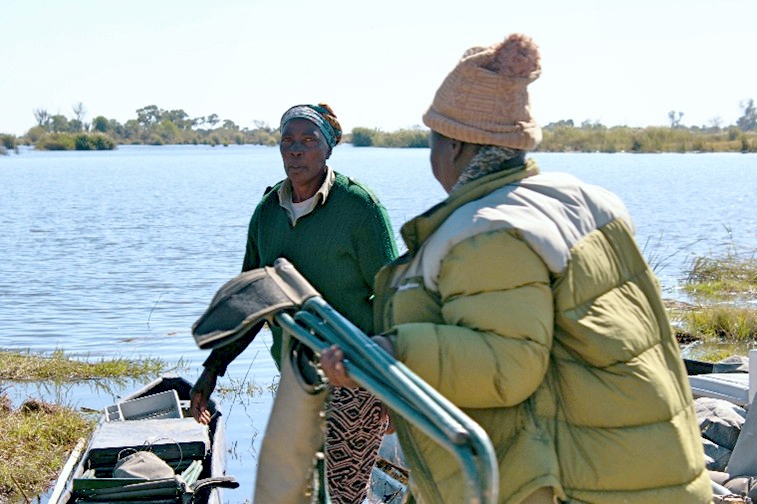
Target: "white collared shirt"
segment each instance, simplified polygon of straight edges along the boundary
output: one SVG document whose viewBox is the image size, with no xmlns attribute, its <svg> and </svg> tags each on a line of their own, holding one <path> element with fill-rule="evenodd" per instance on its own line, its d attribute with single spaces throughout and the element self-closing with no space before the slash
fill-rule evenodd
<svg viewBox="0 0 757 504">
<path fill-rule="evenodd" d="M 292 197 L 292 187 L 290 179 L 286 179 L 279 189 L 278 194 L 280 206 L 286 211 L 290 218 L 292 225 L 296 225 L 297 220 L 310 213 L 316 208 L 318 204 L 325 204 L 326 200 L 335 181 L 335 172 L 328 166 L 326 166 L 326 176 L 323 183 L 316 193 L 308 199 L 298 203 L 294 203 Z"/>
</svg>

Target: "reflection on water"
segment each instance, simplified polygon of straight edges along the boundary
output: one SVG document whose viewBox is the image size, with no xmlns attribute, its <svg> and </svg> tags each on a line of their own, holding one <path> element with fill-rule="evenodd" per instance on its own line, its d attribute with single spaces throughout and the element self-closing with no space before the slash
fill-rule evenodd
<svg viewBox="0 0 757 504">
<path fill-rule="evenodd" d="M 172 362 L 185 361 L 189 366 L 182 374 L 194 381 L 207 354 L 195 346 L 189 330 L 220 286 L 240 271 L 249 217 L 265 188 L 284 176 L 277 148 L 248 146 L 212 147 L 202 146 L 124 146 L 113 152 L 32 152 L 0 157 L 0 347 L 48 352 L 61 348 L 69 355 L 90 359 L 156 357 Z M 757 182 L 757 156 L 734 154 L 537 154 L 532 154 L 544 171 L 566 171 L 619 193 L 630 209 L 645 256 L 659 258 L 658 274 L 667 297 L 684 298 L 676 286 L 693 255 L 719 254 L 729 242 L 750 249 L 757 248 L 757 215 L 750 204 Z M 446 196 L 432 176 L 428 162 L 428 149 L 379 149 L 339 146 L 329 162 L 336 169 L 371 186 L 386 207 L 398 237 L 401 224 Z M 246 352 L 232 364 L 219 386 L 240 382 L 260 384 L 264 391 L 258 395 L 225 395 L 223 401 L 231 452 L 228 463 L 242 487 L 225 495 L 230 502 L 242 502 L 252 494 L 257 451 L 273 398 L 265 389 L 278 375 L 268 352 L 271 334 L 264 331 Z M 95 382 L 75 386 L 13 385 L 9 392 L 16 397 L 39 395 L 82 407 L 101 409 L 134 387 L 103 390 Z"/>
</svg>

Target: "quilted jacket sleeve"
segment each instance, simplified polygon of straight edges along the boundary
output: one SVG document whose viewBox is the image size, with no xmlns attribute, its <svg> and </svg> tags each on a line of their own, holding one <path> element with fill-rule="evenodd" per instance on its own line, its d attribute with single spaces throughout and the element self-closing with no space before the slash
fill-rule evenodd
<svg viewBox="0 0 757 504">
<path fill-rule="evenodd" d="M 438 281 L 439 299 L 443 323 L 415 322 L 396 325 L 395 355 L 416 373 L 458 406 L 465 408 L 484 408 L 513 406 L 523 401 L 535 392 L 546 375 L 553 334 L 553 301 L 548 270 L 538 255 L 510 231 L 502 230 L 476 235 L 455 245 L 442 261 Z"/>
</svg>

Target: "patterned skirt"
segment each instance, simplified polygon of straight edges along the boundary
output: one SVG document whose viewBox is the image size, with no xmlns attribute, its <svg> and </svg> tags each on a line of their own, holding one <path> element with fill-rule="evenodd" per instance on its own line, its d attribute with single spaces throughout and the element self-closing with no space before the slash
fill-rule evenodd
<svg viewBox="0 0 757 504">
<path fill-rule="evenodd" d="M 381 402 L 368 392 L 362 389 L 353 389 L 342 387 L 334 387 L 327 406 L 325 455 L 326 463 L 326 476 L 330 499 L 333 504 L 360 504 L 366 499 L 371 472 L 376 459 L 386 426 L 386 420 L 383 416 Z"/>
</svg>

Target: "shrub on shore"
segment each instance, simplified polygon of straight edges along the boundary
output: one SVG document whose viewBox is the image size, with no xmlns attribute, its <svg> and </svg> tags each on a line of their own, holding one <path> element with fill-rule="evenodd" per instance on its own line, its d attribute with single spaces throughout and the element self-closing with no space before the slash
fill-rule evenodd
<svg viewBox="0 0 757 504">
<path fill-rule="evenodd" d="M 116 148 L 116 142 L 106 134 L 100 133 L 46 133 L 39 137 L 34 144 L 36 149 L 43 150 L 112 150 Z"/>
<path fill-rule="evenodd" d="M 403 129 L 393 132 L 384 132 L 376 129 L 362 128 L 354 128 L 351 133 L 351 142 L 353 146 L 358 147 L 373 146 L 371 147 L 410 148 L 424 148 L 429 146 L 429 130 L 419 128 Z"/>
<path fill-rule="evenodd" d="M 16 148 L 17 144 L 17 140 L 14 135 L 6 134 L 0 134 L 0 147 L 3 147 L 8 150 L 12 150 Z"/>
</svg>

